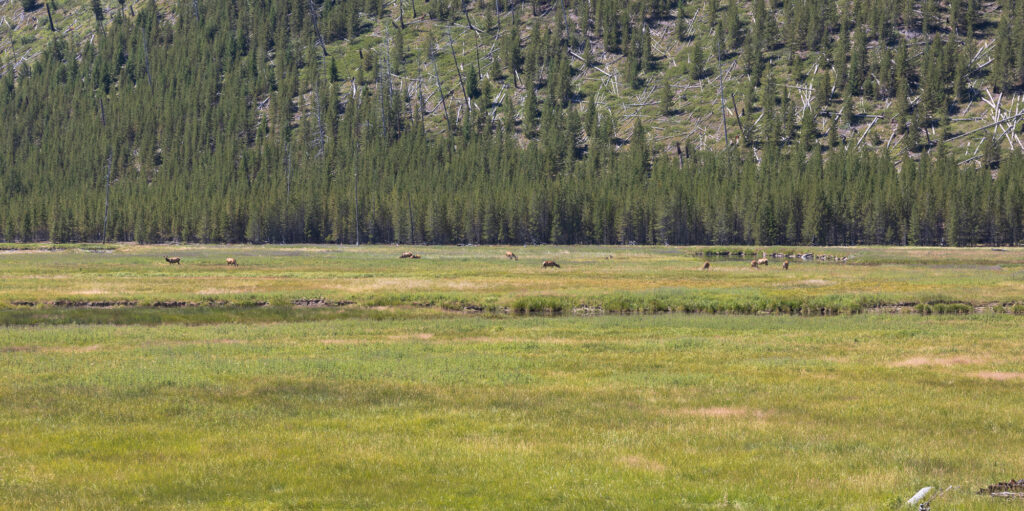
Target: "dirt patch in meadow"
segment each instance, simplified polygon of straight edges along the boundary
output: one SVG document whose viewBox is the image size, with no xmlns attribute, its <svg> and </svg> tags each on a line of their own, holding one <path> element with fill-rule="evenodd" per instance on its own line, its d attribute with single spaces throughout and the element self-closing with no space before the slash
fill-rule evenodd
<svg viewBox="0 0 1024 511">
<path fill-rule="evenodd" d="M 417 334 L 396 335 L 392 335 L 387 338 L 397 340 L 409 339 L 428 340 L 434 338 L 434 334 L 430 333 L 415 333 Z"/>
<path fill-rule="evenodd" d="M 644 470 L 650 472 L 663 472 L 666 467 L 661 463 L 639 455 L 630 455 L 619 458 L 618 462 L 622 465 L 631 468 Z"/>
<path fill-rule="evenodd" d="M 91 345 L 81 346 L 73 346 L 57 348 L 51 349 L 46 351 L 51 351 L 69 353 L 88 353 L 97 351 L 102 349 L 102 345 L 96 344 Z"/>
<path fill-rule="evenodd" d="M 1005 381 L 1024 380 L 1024 373 L 1016 372 L 981 371 L 983 372 L 978 372 L 972 373 L 968 376 L 981 379 L 997 381 Z"/>
<path fill-rule="evenodd" d="M 982 357 L 970 356 L 936 357 L 920 356 L 909 358 L 890 364 L 889 367 L 897 368 L 898 367 L 920 367 L 927 366 L 950 367 L 958 365 L 968 365 L 985 363 L 990 360 Z"/>
<path fill-rule="evenodd" d="M 705 417 L 714 418 L 745 418 L 764 419 L 768 414 L 761 410 L 751 409 L 744 407 L 703 407 L 701 408 L 688 408 L 667 410 L 666 415 L 677 416 Z"/>
</svg>

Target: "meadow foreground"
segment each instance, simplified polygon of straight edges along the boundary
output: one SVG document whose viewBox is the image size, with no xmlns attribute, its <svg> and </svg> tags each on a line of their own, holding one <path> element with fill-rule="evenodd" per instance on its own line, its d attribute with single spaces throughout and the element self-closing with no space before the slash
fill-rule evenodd
<svg viewBox="0 0 1024 511">
<path fill-rule="evenodd" d="M 894 509 L 922 486 L 955 487 L 933 503 L 933 509 L 1014 509 L 1019 503 L 975 494 L 979 487 L 1024 475 L 1024 408 L 1019 406 L 1024 376 L 1024 324 L 1013 312 L 1022 283 L 1019 251 L 874 249 L 829 250 L 854 257 L 845 264 L 793 262 L 788 272 L 773 264 L 755 271 L 743 260 L 713 260 L 707 272 L 690 248 L 518 247 L 515 262 L 493 247 L 414 248 L 422 260 L 400 260 L 401 247 L 326 249 L 311 247 L 122 247 L 102 254 L 80 250 L 1 255 L 0 403 L 0 508 L 138 508 L 193 509 L 399 508 Z M 608 314 L 615 302 L 677 305 L 699 298 L 730 314 Z M 786 293 L 806 303 L 862 304 L 859 310 L 757 310 L 741 315 L 739 304 L 777 304 Z M 560 304 L 537 317 L 517 303 Z M 541 260 L 556 259 L 563 268 L 541 269 Z"/>
</svg>

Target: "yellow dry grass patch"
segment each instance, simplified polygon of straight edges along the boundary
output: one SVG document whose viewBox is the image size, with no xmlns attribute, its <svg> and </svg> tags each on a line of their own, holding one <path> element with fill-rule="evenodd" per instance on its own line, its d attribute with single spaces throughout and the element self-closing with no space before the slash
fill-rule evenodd
<svg viewBox="0 0 1024 511">
<path fill-rule="evenodd" d="M 1024 373 L 1018 372 L 981 371 L 981 372 L 970 373 L 970 376 L 981 379 L 997 381 L 1007 381 L 1024 380 Z"/>
<path fill-rule="evenodd" d="M 721 406 L 715 407 L 686 408 L 667 410 L 664 412 L 666 415 L 679 417 L 680 416 L 718 418 L 724 418 L 763 419 L 768 415 L 765 411 L 743 407 L 732 407 Z"/>
<path fill-rule="evenodd" d="M 958 365 L 972 365 L 985 363 L 991 360 L 985 357 L 971 356 L 934 357 L 926 356 L 915 356 L 890 364 L 890 367 L 922 367 L 926 366 L 951 367 Z"/>
<path fill-rule="evenodd" d="M 631 455 L 622 457 L 617 460 L 619 464 L 629 468 L 638 469 L 650 472 L 663 472 L 667 468 L 663 464 L 655 460 L 650 459 L 640 455 Z"/>
</svg>

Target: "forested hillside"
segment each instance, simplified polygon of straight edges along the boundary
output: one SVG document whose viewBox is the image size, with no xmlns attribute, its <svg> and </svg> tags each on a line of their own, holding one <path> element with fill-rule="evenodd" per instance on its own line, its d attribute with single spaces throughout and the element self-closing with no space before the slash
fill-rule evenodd
<svg viewBox="0 0 1024 511">
<path fill-rule="evenodd" d="M 0 241 L 91 240 L 247 242 L 929 244 L 1017 243 L 1024 234 L 1024 162 L 1020 137 L 1024 112 L 1024 0 L 727 0 L 391 0 L 60 0 L 48 3 L 20 0 L 0 3 Z"/>
</svg>

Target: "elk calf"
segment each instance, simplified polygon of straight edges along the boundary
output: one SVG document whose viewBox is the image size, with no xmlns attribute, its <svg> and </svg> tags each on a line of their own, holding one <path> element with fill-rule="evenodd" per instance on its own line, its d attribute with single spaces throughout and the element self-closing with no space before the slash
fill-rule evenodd
<svg viewBox="0 0 1024 511">
<path fill-rule="evenodd" d="M 181 261 L 180 257 L 171 257 L 169 258 L 165 256 L 165 260 L 170 264 L 179 264 L 179 266 Z"/>
<path fill-rule="evenodd" d="M 551 267 L 560 268 L 560 264 L 559 266 L 555 261 L 544 261 L 542 265 L 543 268 L 549 268 Z"/>
<path fill-rule="evenodd" d="M 230 266 L 237 266 L 237 263 L 235 259 L 233 258 L 227 258 L 226 260 L 226 264 Z"/>
</svg>

